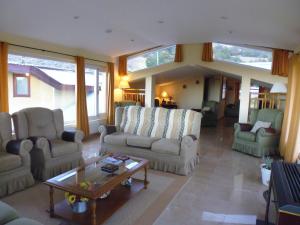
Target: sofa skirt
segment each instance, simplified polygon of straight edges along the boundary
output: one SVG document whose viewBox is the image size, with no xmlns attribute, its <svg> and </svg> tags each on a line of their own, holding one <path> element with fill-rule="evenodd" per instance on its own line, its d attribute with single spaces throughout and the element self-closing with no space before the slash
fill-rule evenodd
<svg viewBox="0 0 300 225">
<path fill-rule="evenodd" d="M 173 173 L 180 175 L 187 175 L 191 173 L 199 162 L 199 157 L 200 156 L 196 155 L 188 159 L 184 159 L 184 158 L 178 155 L 165 154 L 154 152 L 149 149 L 145 149 L 132 147 L 128 146 L 121 146 L 113 145 L 105 143 L 101 143 L 101 152 L 121 153 L 133 156 L 147 159 L 149 162 L 150 169 Z"/>
<path fill-rule="evenodd" d="M 2 173 L 0 173 L 0 197 L 2 197 L 13 193 L 19 191 L 26 189 L 26 188 L 31 186 L 35 183 L 32 175 L 30 171 L 30 168 L 24 167 L 20 167 L 20 168 Z"/>
</svg>

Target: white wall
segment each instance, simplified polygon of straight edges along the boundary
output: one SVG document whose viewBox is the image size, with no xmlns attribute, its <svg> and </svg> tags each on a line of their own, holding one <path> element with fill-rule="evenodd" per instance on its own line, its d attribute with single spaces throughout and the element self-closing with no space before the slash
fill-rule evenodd
<svg viewBox="0 0 300 225">
<path fill-rule="evenodd" d="M 178 80 L 170 83 L 158 85 L 156 87 L 156 97 L 160 97 L 161 93 L 165 90 L 168 94 L 168 95 L 173 97 L 173 99 L 177 104 L 178 108 L 186 109 L 197 108 L 202 108 L 202 104 L 204 91 L 204 77 L 201 75 L 196 75 L 192 77 L 191 78 Z M 197 79 L 199 82 L 199 84 L 196 84 Z M 186 88 L 183 88 L 183 85 L 186 85 Z"/>
</svg>

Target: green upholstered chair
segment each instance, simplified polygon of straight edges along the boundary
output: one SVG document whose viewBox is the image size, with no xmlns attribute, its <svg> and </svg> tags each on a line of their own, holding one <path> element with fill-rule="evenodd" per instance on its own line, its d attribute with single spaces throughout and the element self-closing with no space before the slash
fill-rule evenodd
<svg viewBox="0 0 300 225">
<path fill-rule="evenodd" d="M 215 101 L 206 101 L 203 103 L 202 112 L 203 116 L 201 125 L 203 126 L 201 127 L 215 127 L 217 126 L 218 118 L 218 107 L 219 103 Z M 208 107 L 211 109 L 208 111 L 203 111 L 204 107 Z"/>
<path fill-rule="evenodd" d="M 275 109 L 263 109 L 259 110 L 255 109 L 251 111 L 249 120 L 249 124 L 245 124 L 237 123 L 234 126 L 234 139 L 232 147 L 235 150 L 249 154 L 257 157 L 261 157 L 277 151 L 280 137 L 282 123 L 283 117 L 283 112 Z M 271 128 L 260 128 L 256 133 L 250 132 L 252 128 L 256 121 L 271 122 Z"/>
</svg>

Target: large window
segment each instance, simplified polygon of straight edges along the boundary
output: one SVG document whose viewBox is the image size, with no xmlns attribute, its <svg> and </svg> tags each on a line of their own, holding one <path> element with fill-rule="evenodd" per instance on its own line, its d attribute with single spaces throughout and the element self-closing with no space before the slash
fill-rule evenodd
<svg viewBox="0 0 300 225">
<path fill-rule="evenodd" d="M 107 102 L 106 93 L 106 87 L 107 77 L 106 68 L 89 66 L 86 66 L 85 73 L 86 91 L 87 101 L 88 115 L 91 119 L 96 118 L 100 115 L 106 113 L 106 106 Z"/>
<path fill-rule="evenodd" d="M 9 67 L 8 71 L 9 91 L 9 101 L 10 113 L 12 113 L 27 107 L 44 107 L 52 109 L 61 108 L 64 114 L 64 118 L 66 125 L 75 123 L 76 118 L 75 89 L 76 82 L 75 63 L 71 61 L 54 60 L 50 59 L 35 57 L 29 57 L 24 55 L 14 54 L 9 54 L 8 59 Z"/>
<path fill-rule="evenodd" d="M 171 45 L 173 46 L 164 47 L 155 49 L 131 56 L 127 59 L 127 68 L 128 72 L 132 72 L 144 69 L 149 68 L 168 63 L 173 62 L 175 57 L 176 45 Z"/>
<path fill-rule="evenodd" d="M 257 67 L 270 70 L 272 65 L 272 51 L 270 50 L 252 48 L 230 45 L 227 44 L 213 43 L 213 56 L 215 60 L 225 61 L 235 63 L 251 66 Z"/>
</svg>

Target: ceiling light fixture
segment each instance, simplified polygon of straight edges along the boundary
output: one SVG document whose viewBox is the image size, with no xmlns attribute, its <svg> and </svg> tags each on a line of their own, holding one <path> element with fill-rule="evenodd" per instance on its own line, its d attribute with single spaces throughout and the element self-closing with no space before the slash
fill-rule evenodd
<svg viewBox="0 0 300 225">
<path fill-rule="evenodd" d="M 129 41 L 133 42 L 136 40 L 132 39 Z"/>
<path fill-rule="evenodd" d="M 159 24 L 163 24 L 165 22 L 162 20 L 158 20 L 157 23 Z"/>
<path fill-rule="evenodd" d="M 107 29 L 106 28 L 105 33 L 110 34 L 108 33 L 112 33 L 112 29 Z"/>
<path fill-rule="evenodd" d="M 74 16 L 73 19 L 77 20 L 78 18 L 79 20 L 80 16 Z"/>
<path fill-rule="evenodd" d="M 234 32 L 231 30 L 229 30 L 228 33 L 231 34 Z"/>
<path fill-rule="evenodd" d="M 229 19 L 228 18 L 227 16 L 221 16 L 220 19 L 225 20 Z"/>
</svg>

